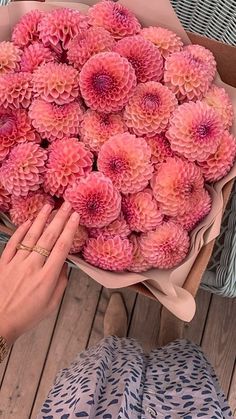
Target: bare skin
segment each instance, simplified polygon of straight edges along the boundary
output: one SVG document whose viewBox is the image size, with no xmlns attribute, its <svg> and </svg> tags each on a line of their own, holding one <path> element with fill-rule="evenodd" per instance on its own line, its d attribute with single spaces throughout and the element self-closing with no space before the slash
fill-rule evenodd
<svg viewBox="0 0 236 419">
<path fill-rule="evenodd" d="M 33 223 L 28 221 L 19 227 L 9 241 L 4 251 L 0 260 L 0 333 L 11 345 L 21 335 L 35 326 L 54 311 L 60 302 L 67 284 L 67 271 L 65 260 L 68 255 L 76 231 L 79 223 L 79 216 L 76 212 L 71 214 L 71 207 L 68 203 L 64 203 L 45 230 L 45 226 L 49 215 L 52 209 L 49 205 L 45 205 Z M 38 253 L 21 250 L 16 249 L 17 244 L 22 243 L 30 247 L 37 245 L 50 251 L 50 256 L 46 258 Z"/>
</svg>

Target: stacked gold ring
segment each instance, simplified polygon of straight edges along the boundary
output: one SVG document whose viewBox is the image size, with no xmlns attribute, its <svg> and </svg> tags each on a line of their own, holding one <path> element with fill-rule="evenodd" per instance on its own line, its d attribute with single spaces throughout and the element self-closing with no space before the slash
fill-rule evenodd
<svg viewBox="0 0 236 419">
<path fill-rule="evenodd" d="M 36 252 L 41 255 L 45 257 L 49 257 L 50 253 L 48 250 L 36 245 L 36 246 L 31 247 L 27 246 L 22 243 L 20 243 L 16 245 L 17 250 L 23 250 L 31 252 Z"/>
<path fill-rule="evenodd" d="M 34 246 L 32 250 L 33 251 L 37 252 L 38 253 L 43 256 L 48 257 L 50 255 L 50 251 L 39 246 Z"/>
<path fill-rule="evenodd" d="M 18 245 L 17 243 L 16 249 L 19 250 L 23 250 L 27 251 L 32 252 L 33 248 L 25 245 L 23 243 L 19 243 Z"/>
</svg>

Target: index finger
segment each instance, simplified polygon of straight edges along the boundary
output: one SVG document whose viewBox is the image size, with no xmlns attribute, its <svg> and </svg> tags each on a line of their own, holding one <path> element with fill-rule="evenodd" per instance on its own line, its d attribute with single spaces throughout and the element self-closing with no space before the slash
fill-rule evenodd
<svg viewBox="0 0 236 419">
<path fill-rule="evenodd" d="M 71 248 L 75 234 L 78 228 L 80 217 L 78 213 L 74 212 L 70 217 L 61 234 L 54 246 L 48 258 L 43 267 L 43 271 L 44 271 L 46 275 L 52 276 L 54 277 L 58 277 Z"/>
<path fill-rule="evenodd" d="M 8 242 L 2 254 L 1 258 L 2 262 L 7 263 L 9 263 L 15 255 L 17 251 L 17 244 L 19 244 L 24 238 L 32 223 L 32 221 L 28 220 L 27 221 L 17 228 L 17 229 L 11 237 Z"/>
<path fill-rule="evenodd" d="M 34 246 L 39 248 L 44 249 L 49 252 L 52 250 L 55 244 L 63 230 L 65 225 L 68 220 L 71 213 L 71 206 L 68 202 L 64 202 L 61 206 L 52 220 L 34 244 Z M 45 256 L 44 256 L 38 252 L 34 251 L 28 256 L 28 260 L 33 262 L 35 267 L 42 267 L 45 262 Z"/>
</svg>

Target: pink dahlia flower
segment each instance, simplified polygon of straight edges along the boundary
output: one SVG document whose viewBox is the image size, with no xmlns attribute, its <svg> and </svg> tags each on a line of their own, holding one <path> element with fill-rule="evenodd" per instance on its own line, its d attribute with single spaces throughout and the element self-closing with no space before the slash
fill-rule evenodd
<svg viewBox="0 0 236 419">
<path fill-rule="evenodd" d="M 82 68 L 80 75 L 80 85 L 81 93 L 88 107 L 90 107 L 94 110 L 107 113 L 119 111 L 125 106 L 132 94 L 137 83 L 135 72 L 129 61 L 118 54 L 114 52 L 103 52 L 91 57 Z"/>
<path fill-rule="evenodd" d="M 88 17 L 80 12 L 79 11 L 66 8 L 60 8 L 52 11 L 46 14 L 40 22 L 38 27 L 39 31 L 39 37 L 45 46 L 49 46 L 59 51 L 63 48 L 63 49 L 67 49 L 69 43 L 73 39 L 79 34 L 81 30 L 85 30 L 88 29 Z"/>
<path fill-rule="evenodd" d="M 0 183 L 0 211 L 4 212 L 8 212 L 10 208 L 10 206 L 11 200 L 10 195 L 3 186 L 1 182 Z"/>
<path fill-rule="evenodd" d="M 178 216 L 188 212 L 197 201 L 198 193 L 203 191 L 204 183 L 204 179 L 200 168 L 194 163 L 178 158 L 167 158 L 166 162 L 160 164 L 157 172 L 155 172 L 151 184 L 155 198 L 159 203 L 163 213 L 168 216 Z"/>
<path fill-rule="evenodd" d="M 102 235 L 97 238 L 90 238 L 87 242 L 83 250 L 83 255 L 85 260 L 89 263 L 102 269 L 113 271 L 123 271 L 127 269 L 131 262 L 132 258 L 132 245 L 128 239 L 122 239 L 121 237 L 117 236 L 109 238 L 104 238 Z"/>
<path fill-rule="evenodd" d="M 38 41 L 39 37 L 38 25 L 45 14 L 42 11 L 38 10 L 32 10 L 24 15 L 20 20 L 15 26 L 13 30 L 12 37 L 12 42 L 19 47 L 23 48 L 36 41 Z"/>
<path fill-rule="evenodd" d="M 91 152 L 85 147 L 83 143 L 79 142 L 77 138 L 64 138 L 61 140 L 55 140 L 49 148 L 48 160 L 46 167 L 44 186 L 45 191 L 50 193 L 52 195 L 63 196 L 66 188 L 74 184 L 87 175 L 92 171 L 93 157 Z"/>
<path fill-rule="evenodd" d="M 184 51 L 188 53 L 192 57 L 195 62 L 202 65 L 202 67 L 206 68 L 210 82 L 210 84 L 213 80 L 216 74 L 216 62 L 213 53 L 208 49 L 200 45 L 191 44 L 184 47 Z"/>
<path fill-rule="evenodd" d="M 47 158 L 47 152 L 37 144 L 27 142 L 29 143 L 18 144 L 12 149 L 7 160 L 4 161 L 0 169 L 0 177 L 3 185 L 6 190 L 13 195 L 25 197 L 29 192 L 38 190 L 43 182 L 43 177 L 45 170 L 45 162 Z"/>
<path fill-rule="evenodd" d="M 51 142 L 57 139 L 61 139 L 64 137 L 68 137 L 77 136 L 79 133 L 80 124 L 83 117 L 83 109 L 79 102 L 72 102 L 67 104 L 61 105 L 57 105 L 53 103 L 46 102 L 40 99 L 35 99 L 32 103 L 29 109 L 29 115 L 32 121 L 32 124 L 35 128 L 41 135 L 43 139 L 44 138 Z"/>
<path fill-rule="evenodd" d="M 124 123 L 122 115 L 118 113 L 113 113 L 109 114 L 105 113 L 99 113 L 90 109 L 84 114 L 83 118 L 80 131 L 81 139 L 93 152 L 98 153 L 103 145 L 111 136 L 123 133 L 128 130 Z"/>
<path fill-rule="evenodd" d="M 25 48 L 22 56 L 20 66 L 21 64 L 21 71 L 25 72 L 29 72 L 31 73 L 42 64 L 56 60 L 56 55 L 48 48 L 44 46 L 40 43 L 38 42 L 34 42 L 34 43 Z"/>
<path fill-rule="evenodd" d="M 191 102 L 180 105 L 173 114 L 166 135 L 171 144 L 172 150 L 182 155 L 191 161 L 198 161 L 200 162 L 206 160 L 209 155 L 215 152 L 219 145 L 221 137 L 223 133 L 223 127 L 219 115 L 210 107 L 207 104 L 200 102 L 195 103 Z"/>
<path fill-rule="evenodd" d="M 14 110 L 1 108 L 0 111 L 0 161 L 6 157 L 12 146 L 18 143 L 25 142 L 36 142 L 40 141 L 38 136 L 35 132 L 32 127 L 31 122 L 28 116 L 27 111 L 20 109 Z"/>
<path fill-rule="evenodd" d="M 235 161 L 236 157 L 236 140 L 228 131 L 224 131 L 222 136 L 220 138 L 220 143 L 215 153 L 210 154 L 206 160 L 207 161 L 202 161 L 199 165 L 203 173 L 205 180 L 209 182 L 214 182 L 219 180 L 226 176 L 232 167 Z"/>
<path fill-rule="evenodd" d="M 73 65 L 76 69 L 80 70 L 89 58 L 97 53 L 102 52 L 111 51 L 115 45 L 115 41 L 111 34 L 108 31 L 101 27 L 91 27 L 87 30 L 81 31 L 81 33 L 69 43 L 68 47 L 67 56 L 69 63 Z"/>
<path fill-rule="evenodd" d="M 11 72 L 18 71 L 20 66 L 19 64 L 21 59 L 21 50 L 11 42 L 3 41 L 4 42 L 0 42 L 0 75 L 2 75 Z"/>
<path fill-rule="evenodd" d="M 14 110 L 8 109 L 0 108 L 0 145 L 2 152 L 1 151 L 2 158 L 0 161 L 4 159 L 8 153 L 8 152 L 15 142 L 18 137 L 19 131 L 20 133 L 20 138 L 22 133 L 21 128 L 21 114 L 22 110 L 17 110 L 17 112 L 12 111 Z M 18 130 L 18 125 L 20 125 L 20 130 Z M 24 131 L 24 122 L 23 124 L 23 133 Z M 4 149 L 5 151 L 6 149 L 5 154 L 4 153 Z"/>
<path fill-rule="evenodd" d="M 8 73 L 0 76 L 0 106 L 3 106 L 5 108 L 11 108 L 13 109 L 22 107 L 27 109 L 31 101 L 32 95 L 32 78 L 31 74 L 27 73 Z"/>
<path fill-rule="evenodd" d="M 67 64 L 49 62 L 39 67 L 34 71 L 33 78 L 33 90 L 36 97 L 39 97 L 47 102 L 53 102 L 58 105 L 63 105 L 71 102 L 75 100 L 79 95 L 79 75 L 78 71 L 71 66 L 65 65 Z"/>
<path fill-rule="evenodd" d="M 233 107 L 231 100 L 231 99 L 225 89 L 213 84 L 207 92 L 202 101 L 206 103 L 214 109 L 219 115 L 221 119 L 221 121 L 225 129 L 229 129 L 232 125 L 234 116 Z"/>
<path fill-rule="evenodd" d="M 122 56 L 128 59 L 128 60 L 135 70 L 136 76 L 138 82 L 159 81 L 163 78 L 163 60 L 161 55 L 158 50 L 150 41 L 146 40 L 140 35 L 125 37 L 117 42 L 114 51 L 118 53 Z"/>
<path fill-rule="evenodd" d="M 109 224 L 119 216 L 121 208 L 121 197 L 119 193 L 112 183 L 110 179 L 106 177 L 101 173 L 97 172 L 92 172 L 92 173 L 73 186 L 68 188 L 65 193 L 65 199 L 70 202 L 74 210 L 80 214 L 82 224 L 90 228 L 94 227 L 101 228 Z"/>
<path fill-rule="evenodd" d="M 50 204 L 53 208 L 54 204 L 53 198 L 41 191 L 31 192 L 26 196 L 12 196 L 11 206 L 10 213 L 10 218 L 13 223 L 18 226 L 28 220 L 34 220 L 42 208 L 46 204 Z"/>
<path fill-rule="evenodd" d="M 127 36 L 136 34 L 140 32 L 141 26 L 138 21 L 134 14 L 128 9 L 122 5 L 114 2 L 110 0 L 104 0 L 99 2 L 89 9 L 88 16 L 89 14 L 89 23 L 93 26 L 103 27 L 107 30 L 116 38 L 121 38 Z"/>
<path fill-rule="evenodd" d="M 167 222 L 157 227 L 157 229 L 141 235 L 140 240 L 140 245 L 141 251 L 145 259 L 151 264 L 155 267 L 161 269 L 170 269 L 176 266 L 182 262 L 188 254 L 190 243 L 189 237 L 187 232 L 179 225 L 172 222 Z"/>
<path fill-rule="evenodd" d="M 131 194 L 123 197 L 122 200 L 122 211 L 127 222 L 131 230 L 137 232 L 146 232 L 154 229 L 163 222 L 163 215 L 160 210 L 158 206 L 157 202 L 154 198 L 151 190 L 146 189 L 142 191 L 135 194 Z"/>
<path fill-rule="evenodd" d="M 165 28 L 159 27 L 146 27 L 148 28 L 143 28 L 141 31 L 141 35 L 146 39 L 152 42 L 158 49 L 162 55 L 165 59 L 171 54 L 175 52 L 179 52 L 182 48 L 183 47 L 183 43 L 180 37 L 178 36 L 173 32 Z"/>
<path fill-rule="evenodd" d="M 131 232 L 131 231 L 122 213 L 121 213 L 117 219 L 105 227 L 101 228 L 93 228 L 89 230 L 89 236 L 93 238 L 97 238 L 100 234 L 101 235 L 105 238 L 113 237 L 115 236 L 119 236 L 122 238 L 127 238 Z"/>
<path fill-rule="evenodd" d="M 104 173 L 104 175 L 110 178 L 117 189 L 125 194 L 138 192 L 145 188 L 152 176 L 153 168 L 150 160 L 151 156 L 151 151 L 145 140 L 142 138 L 138 138 L 128 133 L 119 134 L 112 137 L 103 145 L 98 155 L 98 170 Z"/>
<path fill-rule="evenodd" d="M 75 234 L 72 246 L 70 250 L 70 254 L 80 253 L 84 246 L 88 238 L 88 231 L 86 227 L 80 225 L 77 230 L 76 234 Z"/>
<path fill-rule="evenodd" d="M 165 63 L 164 80 L 165 85 L 175 94 L 178 100 L 182 102 L 186 100 L 195 101 L 202 98 L 206 93 L 210 85 L 212 78 L 208 73 L 207 68 L 200 63 L 192 57 L 192 55 L 184 51 L 174 53 L 168 56 Z"/>
<path fill-rule="evenodd" d="M 208 192 L 204 189 L 202 191 L 197 194 L 197 198 L 198 199 L 194 200 L 193 205 L 190 205 L 190 209 L 185 213 L 182 215 L 175 217 L 174 217 L 170 220 L 174 222 L 174 223 L 179 224 L 187 231 L 190 232 L 207 216 L 211 209 L 212 205 L 212 201 L 210 196 Z"/>
<path fill-rule="evenodd" d="M 124 117 L 126 125 L 137 135 L 143 135 L 152 136 L 165 130 L 166 130 L 171 114 L 177 106 L 177 101 L 175 97 L 169 89 L 161 84 L 160 83 L 151 81 L 152 82 L 142 83 L 137 86 L 133 94 L 125 108 Z"/>
<path fill-rule="evenodd" d="M 134 272 L 142 272 L 147 271 L 147 270 L 152 268 L 152 266 L 144 257 L 141 251 L 140 245 L 139 240 L 140 242 L 140 238 L 134 234 L 132 234 L 129 239 L 133 246 L 133 254 L 132 261 L 129 267 L 128 268 L 129 271 Z"/>
<path fill-rule="evenodd" d="M 168 157 L 173 157 L 174 155 L 173 151 L 171 149 L 169 141 L 166 138 L 164 134 L 156 134 L 155 136 L 151 137 L 145 137 L 145 139 L 148 145 L 151 149 L 151 154 L 152 152 L 151 159 L 152 163 L 154 164 L 156 169 L 157 169 L 159 164 L 165 162 Z"/>
</svg>

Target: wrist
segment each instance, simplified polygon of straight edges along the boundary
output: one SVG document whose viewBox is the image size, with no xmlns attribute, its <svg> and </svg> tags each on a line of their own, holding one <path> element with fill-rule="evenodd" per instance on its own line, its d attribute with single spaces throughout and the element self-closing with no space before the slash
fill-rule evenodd
<svg viewBox="0 0 236 419">
<path fill-rule="evenodd" d="M 0 336 L 4 338 L 6 341 L 9 348 L 13 343 L 14 343 L 17 338 L 16 332 L 15 332 L 14 328 L 10 326 L 9 322 L 0 314 Z"/>
</svg>

